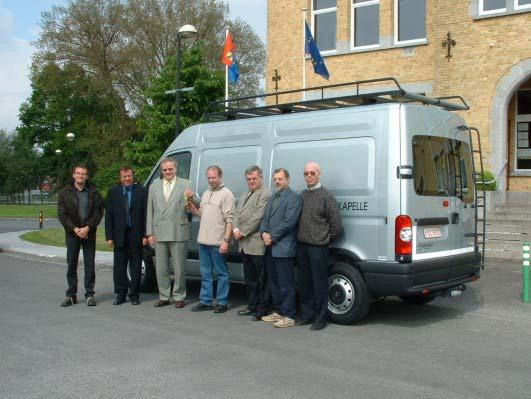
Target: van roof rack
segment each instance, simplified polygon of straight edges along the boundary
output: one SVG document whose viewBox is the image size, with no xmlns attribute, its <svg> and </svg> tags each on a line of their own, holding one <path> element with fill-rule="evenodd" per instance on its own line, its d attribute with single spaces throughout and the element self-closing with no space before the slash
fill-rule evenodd
<svg viewBox="0 0 531 399">
<path fill-rule="evenodd" d="M 210 121 L 214 121 L 249 118 L 301 112 L 359 106 L 381 103 L 411 102 L 440 107 L 450 111 L 456 111 L 469 110 L 469 106 L 461 96 L 429 97 L 422 94 L 405 91 L 397 80 L 391 77 L 365 80 L 300 89 L 276 92 L 217 101 L 210 103 L 204 118 Z M 298 93 L 302 93 L 307 100 L 279 103 L 282 98 L 291 98 Z M 257 99 L 267 102 L 270 98 L 274 98 L 274 104 L 256 106 Z"/>
</svg>

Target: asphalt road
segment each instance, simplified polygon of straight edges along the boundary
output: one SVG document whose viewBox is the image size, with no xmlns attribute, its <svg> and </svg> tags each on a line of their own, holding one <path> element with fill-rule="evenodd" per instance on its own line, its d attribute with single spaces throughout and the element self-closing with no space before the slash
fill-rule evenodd
<svg viewBox="0 0 531 399">
<path fill-rule="evenodd" d="M 39 228 L 38 218 L 32 219 L 16 219 L 0 218 L 0 233 L 13 232 L 27 230 L 35 230 Z M 61 226 L 57 219 L 52 219 L 48 220 L 45 220 L 43 224 L 43 228 L 48 228 L 57 227 Z"/>
<path fill-rule="evenodd" d="M 112 306 L 112 274 L 110 270 L 98 269 L 96 286 L 98 306 L 90 308 L 81 303 L 68 309 L 59 307 L 65 288 L 65 265 L 28 259 L 0 253 L 0 398 L 345 398 L 531 398 L 531 305 L 522 304 L 518 298 L 519 280 L 518 265 L 507 263 L 488 265 L 481 279 L 457 298 L 441 298 L 423 307 L 408 306 L 397 300 L 388 300 L 372 305 L 369 317 L 362 324 L 351 326 L 331 325 L 321 332 L 311 332 L 306 326 L 280 330 L 264 323 L 237 316 L 236 309 L 244 304 L 244 290 L 240 287 L 231 287 L 232 308 L 226 314 L 192 313 L 189 306 L 179 311 L 171 307 L 153 309 L 155 295 L 143 295 L 141 306 Z M 198 283 L 189 284 L 189 302 L 197 301 Z"/>
</svg>

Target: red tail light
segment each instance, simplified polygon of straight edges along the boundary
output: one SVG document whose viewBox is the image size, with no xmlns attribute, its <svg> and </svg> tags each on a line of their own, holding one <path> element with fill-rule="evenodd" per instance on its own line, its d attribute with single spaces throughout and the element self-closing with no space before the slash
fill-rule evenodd
<svg viewBox="0 0 531 399">
<path fill-rule="evenodd" d="M 411 257 L 412 253 L 412 240 L 413 236 L 412 223 L 411 218 L 407 215 L 398 215 L 395 221 L 395 255 L 397 260 L 402 261 L 409 261 Z"/>
</svg>

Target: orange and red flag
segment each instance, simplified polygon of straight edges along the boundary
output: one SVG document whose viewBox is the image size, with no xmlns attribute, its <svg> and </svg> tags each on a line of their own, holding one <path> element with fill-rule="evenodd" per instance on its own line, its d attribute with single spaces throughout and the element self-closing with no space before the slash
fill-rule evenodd
<svg viewBox="0 0 531 399">
<path fill-rule="evenodd" d="M 224 47 L 221 62 L 230 67 L 233 64 L 234 60 L 234 54 L 236 50 L 236 46 L 233 42 L 232 37 L 230 33 L 228 33 Z"/>
</svg>

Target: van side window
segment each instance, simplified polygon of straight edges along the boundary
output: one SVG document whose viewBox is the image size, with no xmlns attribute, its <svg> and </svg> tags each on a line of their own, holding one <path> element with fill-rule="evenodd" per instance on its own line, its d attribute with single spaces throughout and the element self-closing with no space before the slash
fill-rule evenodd
<svg viewBox="0 0 531 399">
<path fill-rule="evenodd" d="M 450 196 L 455 195 L 456 189 L 456 170 L 452 152 L 452 145 L 449 139 L 431 136 L 413 136 L 413 156 L 414 182 L 415 190 L 418 195 L 429 196 Z"/>
<path fill-rule="evenodd" d="M 472 157 L 469 145 L 464 142 L 456 140 L 454 142 L 455 151 L 457 154 L 460 180 L 460 184 L 458 184 L 456 195 L 460 197 L 464 203 L 474 203 L 474 185 Z"/>
<path fill-rule="evenodd" d="M 177 176 L 185 179 L 189 179 L 190 170 L 191 164 L 191 158 L 192 156 L 190 152 L 183 152 L 181 153 L 171 154 L 167 156 L 176 161 L 177 165 Z M 160 163 L 157 167 L 156 171 L 151 177 L 149 181 L 148 186 L 155 180 L 153 179 L 159 178 L 162 176 L 161 172 Z"/>
</svg>

